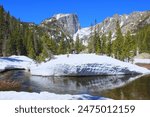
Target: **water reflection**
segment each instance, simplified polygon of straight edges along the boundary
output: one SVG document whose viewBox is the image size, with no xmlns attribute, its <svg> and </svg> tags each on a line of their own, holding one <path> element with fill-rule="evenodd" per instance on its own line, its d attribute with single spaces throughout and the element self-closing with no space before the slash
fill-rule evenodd
<svg viewBox="0 0 150 117">
<path fill-rule="evenodd" d="M 14 71 L 3 72 L 5 73 L 0 73 L 0 91 L 12 90 L 19 91 L 28 91 L 28 90 L 30 86 L 29 87 L 30 83 L 30 79 L 29 81 L 30 74 L 26 72 L 23 70 L 12 70 Z"/>
<path fill-rule="evenodd" d="M 150 100 L 150 75 L 148 75 L 143 77 L 142 77 L 138 79 L 133 82 L 131 82 L 128 84 L 122 87 L 117 88 L 109 90 L 107 90 L 103 91 L 102 95 L 110 98 L 122 100 L 132 99 L 133 100 L 142 100 L 140 99 L 146 100 Z"/>
<path fill-rule="evenodd" d="M 47 91 L 62 94 L 68 93 L 71 94 L 78 94 L 83 93 L 95 95 L 101 95 L 101 92 L 104 90 L 111 89 L 115 88 L 120 87 L 128 83 L 137 78 L 139 78 L 139 76 L 134 76 L 136 77 L 130 76 L 107 76 L 89 77 L 42 77 L 32 76 L 30 79 L 30 84 L 31 82 L 33 91 L 37 91 L 38 92 L 43 91 Z"/>
<path fill-rule="evenodd" d="M 46 91 L 48 92 L 60 94 L 88 94 L 97 96 L 101 96 L 114 99 L 150 99 L 150 75 L 144 76 L 139 76 L 141 75 L 135 76 L 131 76 L 127 75 L 123 76 L 107 76 L 87 77 L 48 77 L 32 76 L 24 71 L 9 71 L 11 72 L 4 73 L 0 73 L 0 90 L 13 90 L 18 91 L 37 92 Z M 16 86 L 17 83 L 17 88 Z"/>
</svg>

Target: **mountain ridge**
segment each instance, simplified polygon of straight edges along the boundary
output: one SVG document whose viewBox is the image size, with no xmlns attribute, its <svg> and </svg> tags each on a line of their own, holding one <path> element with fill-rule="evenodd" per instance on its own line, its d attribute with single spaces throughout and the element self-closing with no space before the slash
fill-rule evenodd
<svg viewBox="0 0 150 117">
<path fill-rule="evenodd" d="M 150 12 L 149 10 L 147 11 L 141 11 L 143 12 L 136 11 L 129 14 L 125 14 L 121 15 L 115 14 L 111 17 L 108 17 L 101 22 L 97 24 L 96 24 L 92 27 L 93 29 L 98 27 L 99 33 L 104 34 L 107 36 L 110 31 L 113 33 L 112 36 L 114 38 L 115 38 L 116 22 L 119 21 L 122 33 L 125 34 L 128 32 L 126 31 L 132 31 L 130 32 L 134 33 L 138 30 L 139 26 L 140 28 L 145 26 L 146 24 L 150 24 Z M 78 32 L 74 34 L 73 38 L 74 38 L 75 41 L 76 39 L 77 34 L 82 41 L 83 39 L 83 42 L 87 44 L 87 40 L 89 39 L 91 32 L 91 27 L 85 27 L 78 30 Z"/>
</svg>

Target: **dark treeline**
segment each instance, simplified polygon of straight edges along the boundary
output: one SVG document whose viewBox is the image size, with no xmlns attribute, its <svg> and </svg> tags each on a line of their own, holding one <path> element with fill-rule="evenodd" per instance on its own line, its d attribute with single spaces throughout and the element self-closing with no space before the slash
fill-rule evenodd
<svg viewBox="0 0 150 117">
<path fill-rule="evenodd" d="M 92 26 L 91 30 L 91 34 L 88 46 L 88 49 L 90 53 L 94 53 L 98 54 L 111 56 L 117 59 L 124 61 L 128 61 L 133 58 L 133 57 L 139 53 L 150 53 L 150 25 L 146 25 L 145 27 L 141 28 L 139 28 L 137 32 L 135 34 L 131 34 L 131 32 L 129 31 L 124 35 L 123 35 L 118 21 L 116 21 L 116 35 L 112 41 L 112 32 L 109 32 L 109 35 L 105 35 L 100 32 L 99 29 L 98 25 L 93 28 Z"/>
</svg>

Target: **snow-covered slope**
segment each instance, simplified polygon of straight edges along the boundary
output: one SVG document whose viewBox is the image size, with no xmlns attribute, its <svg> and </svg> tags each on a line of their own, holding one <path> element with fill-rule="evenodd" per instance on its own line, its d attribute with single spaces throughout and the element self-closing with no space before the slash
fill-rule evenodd
<svg viewBox="0 0 150 117">
<path fill-rule="evenodd" d="M 74 41 L 76 41 L 77 36 L 79 36 L 79 39 L 81 39 L 83 43 L 83 44 L 87 46 L 88 45 L 87 40 L 90 36 L 91 31 L 90 28 L 91 27 L 86 27 L 88 28 L 83 28 L 78 30 L 73 36 Z"/>
<path fill-rule="evenodd" d="M 109 99 L 107 98 L 97 96 L 93 96 L 85 94 L 77 95 L 71 95 L 67 94 L 63 95 L 61 94 L 47 93 L 49 92 L 33 93 L 23 92 L 7 91 L 8 92 L 1 91 L 0 94 L 0 100 L 100 100 Z"/>
<path fill-rule="evenodd" d="M 137 74 L 142 73 L 140 74 L 150 73 L 150 72 L 148 69 L 144 68 L 128 63 L 123 62 L 112 58 L 111 57 L 95 55 L 96 54 L 73 54 L 68 57 L 66 56 L 68 55 L 62 55 L 56 56 L 56 59 L 41 64 L 37 67 L 31 68 L 31 74 L 33 75 L 52 76 L 80 76 L 105 75 L 110 75 L 127 74 Z"/>
</svg>

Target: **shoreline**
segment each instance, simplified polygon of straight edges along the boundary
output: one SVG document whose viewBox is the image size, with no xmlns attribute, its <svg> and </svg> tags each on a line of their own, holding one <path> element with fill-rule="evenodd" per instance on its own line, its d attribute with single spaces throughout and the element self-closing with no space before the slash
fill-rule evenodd
<svg viewBox="0 0 150 117">
<path fill-rule="evenodd" d="M 137 65 L 141 67 L 146 68 L 150 70 L 150 64 L 142 63 L 137 63 L 134 65 Z"/>
</svg>

